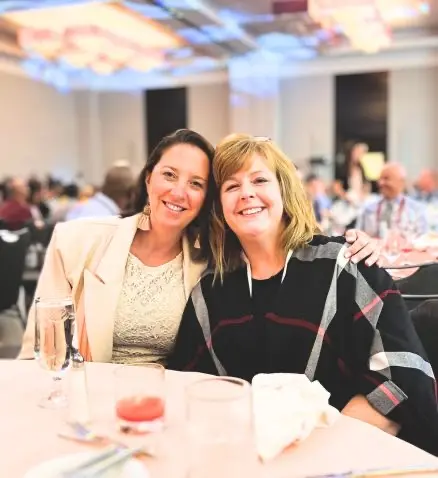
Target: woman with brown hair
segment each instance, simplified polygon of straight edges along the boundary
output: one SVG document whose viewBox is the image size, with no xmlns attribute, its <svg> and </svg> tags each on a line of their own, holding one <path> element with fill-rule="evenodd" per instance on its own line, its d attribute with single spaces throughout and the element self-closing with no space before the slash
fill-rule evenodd
<svg viewBox="0 0 438 478">
<path fill-rule="evenodd" d="M 74 220 L 56 225 L 47 253 L 36 291 L 36 298 L 73 296 L 77 318 L 79 350 L 87 361 L 123 363 L 150 362 L 165 363 L 169 352 L 172 348 L 186 302 L 193 287 L 197 282 L 211 255 L 208 243 L 208 219 L 214 190 L 211 169 L 214 148 L 205 138 L 193 131 L 184 128 L 163 138 L 152 152 L 140 175 L 134 216 L 126 217 L 97 217 Z M 34 311 L 32 307 L 24 337 L 20 358 L 33 358 L 34 328 Z"/>
<path fill-rule="evenodd" d="M 240 135 L 226 140 L 216 148 L 213 171 L 219 194 L 214 206 L 210 239 L 216 268 L 204 277 L 193 291 L 185 310 L 169 368 L 240 377 L 249 381 L 258 373 L 286 372 L 304 374 L 311 380 L 317 380 L 331 393 L 330 403 L 345 414 L 372 424 L 434 453 L 438 452 L 437 408 L 434 376 L 400 295 L 389 275 L 381 269 L 345 260 L 345 239 L 321 236 L 310 204 L 292 163 L 270 139 Z"/>
</svg>

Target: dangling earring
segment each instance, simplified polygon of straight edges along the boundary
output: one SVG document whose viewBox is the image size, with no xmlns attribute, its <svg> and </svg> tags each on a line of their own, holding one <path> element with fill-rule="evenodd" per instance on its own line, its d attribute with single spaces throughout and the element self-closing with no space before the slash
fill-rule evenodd
<svg viewBox="0 0 438 478">
<path fill-rule="evenodd" d="M 150 219 L 151 209 L 148 201 L 148 203 L 145 206 L 141 214 L 137 224 L 137 228 L 144 231 L 149 231 L 150 229 Z"/>
<path fill-rule="evenodd" d="M 194 244 L 194 248 L 196 249 L 200 249 L 201 248 L 200 241 L 200 236 L 199 233 L 196 237 Z"/>
</svg>

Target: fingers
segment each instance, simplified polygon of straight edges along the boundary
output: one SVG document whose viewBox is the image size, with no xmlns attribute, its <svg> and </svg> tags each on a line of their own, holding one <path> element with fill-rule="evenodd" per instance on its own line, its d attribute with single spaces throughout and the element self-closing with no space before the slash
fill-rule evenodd
<svg viewBox="0 0 438 478">
<path fill-rule="evenodd" d="M 359 236 L 358 232 L 360 233 L 362 231 L 357 231 L 356 229 L 349 229 L 351 230 L 347 230 L 345 234 L 346 241 L 351 244 L 355 242 L 358 238 Z"/>
<path fill-rule="evenodd" d="M 354 230 L 348 231 L 352 237 L 352 235 L 356 235 L 356 239 L 350 247 L 346 250 L 345 257 L 350 258 L 353 263 L 357 263 L 365 259 L 366 259 L 365 263 L 367 266 L 371 266 L 375 264 L 380 268 L 383 260 L 381 257 L 381 244 L 377 239 L 372 239 L 362 231 Z"/>
<path fill-rule="evenodd" d="M 375 244 L 371 243 L 363 243 L 364 239 L 360 239 L 351 246 L 348 249 L 351 255 L 351 260 L 353 263 L 357 263 L 367 258 L 372 256 L 375 250 Z M 379 258 L 379 254 L 377 256 L 371 264 L 372 264 Z"/>
<path fill-rule="evenodd" d="M 370 240 L 368 236 L 360 234 L 357 238 L 352 245 L 349 246 L 345 254 L 346 259 L 350 257 L 353 259 L 363 249 L 368 246 Z M 372 253 L 375 247 L 371 247 L 367 252 L 365 256 L 361 256 L 360 259 L 355 260 L 352 262 L 357 262 L 365 257 L 366 257 Z"/>
<path fill-rule="evenodd" d="M 371 266 L 375 264 L 379 267 L 380 267 L 379 258 L 380 260 L 380 250 L 374 250 L 374 251 L 365 261 L 366 266 L 370 267 Z"/>
</svg>

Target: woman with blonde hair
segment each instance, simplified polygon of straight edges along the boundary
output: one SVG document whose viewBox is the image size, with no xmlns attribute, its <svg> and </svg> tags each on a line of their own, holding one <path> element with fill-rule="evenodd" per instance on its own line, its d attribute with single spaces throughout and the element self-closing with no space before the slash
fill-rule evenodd
<svg viewBox="0 0 438 478">
<path fill-rule="evenodd" d="M 216 148 L 213 171 L 219 194 L 214 206 L 210 239 L 216 268 L 204 276 L 194 289 L 185 310 L 169 366 L 176 369 L 239 377 L 250 381 L 258 373 L 286 372 L 304 374 L 311 380 L 317 380 L 331 393 L 330 403 L 346 415 L 365 421 L 431 452 L 438 453 L 438 423 L 434 376 L 400 295 L 389 275 L 381 269 L 345 260 L 345 239 L 321 236 L 309 201 L 292 163 L 270 139 L 240 135 L 224 141 Z"/>
</svg>

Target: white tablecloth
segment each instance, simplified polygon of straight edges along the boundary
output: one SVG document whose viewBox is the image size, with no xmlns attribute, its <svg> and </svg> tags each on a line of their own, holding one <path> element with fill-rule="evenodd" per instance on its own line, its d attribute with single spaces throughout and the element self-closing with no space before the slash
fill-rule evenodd
<svg viewBox="0 0 438 478">
<path fill-rule="evenodd" d="M 27 470 L 45 460 L 65 454 L 88 450 L 89 446 L 68 441 L 58 438 L 57 433 L 62 427 L 66 412 L 47 410 L 38 407 L 37 402 L 50 388 L 50 377 L 33 361 L 20 361 L 0 360 L 0 477 L 5 478 L 21 478 Z M 328 429 L 317 429 L 304 443 L 289 449 L 272 462 L 261 466 L 263 478 L 287 478 L 354 469 L 377 467 L 431 464 L 438 466 L 438 459 L 396 438 L 390 436 L 371 426 L 353 419 L 341 416 L 334 426 Z M 199 374 L 167 372 L 168 401 L 167 427 L 160 440 L 162 449 L 159 459 L 148 459 L 146 463 L 151 472 L 152 478 L 184 478 L 186 471 L 186 452 L 184 436 L 184 385 L 197 378 Z M 87 364 L 87 370 L 93 417 L 97 428 L 114 433 L 114 386 L 112 374 L 114 366 L 110 364 Z M 119 437 L 129 443 L 141 444 L 144 437 Z"/>
</svg>

